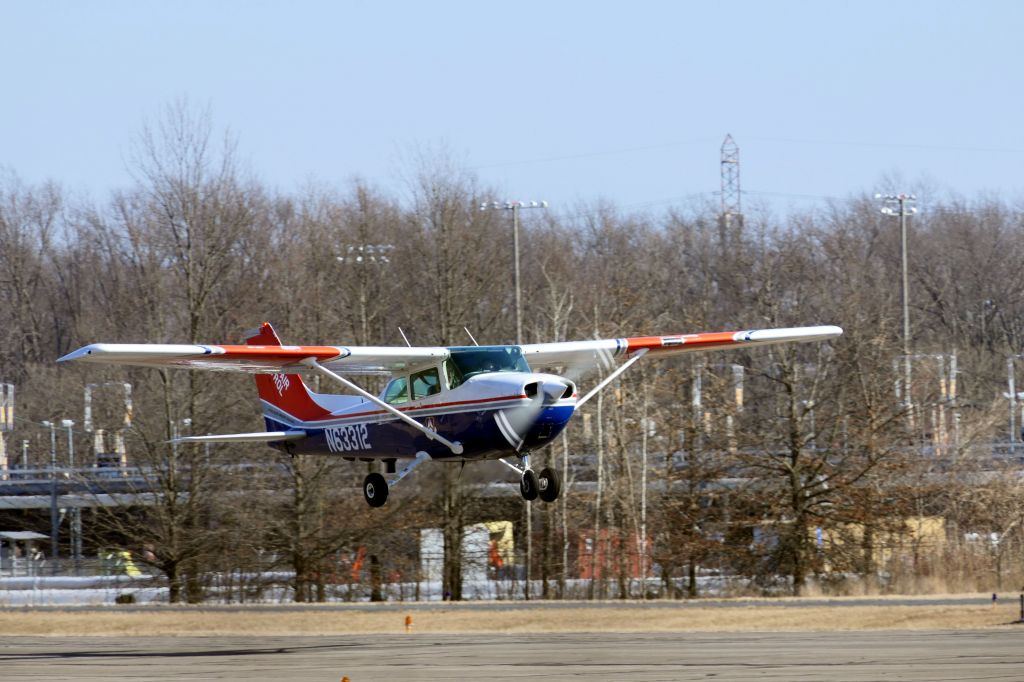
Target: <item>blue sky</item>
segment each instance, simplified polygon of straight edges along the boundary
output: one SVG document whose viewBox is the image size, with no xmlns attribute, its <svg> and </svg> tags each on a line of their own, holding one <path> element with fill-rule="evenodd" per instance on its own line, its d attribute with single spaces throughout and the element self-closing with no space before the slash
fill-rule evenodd
<svg viewBox="0 0 1024 682">
<path fill-rule="evenodd" d="M 49 178 L 95 198 L 130 182 L 125 160 L 141 123 L 177 97 L 211 108 L 215 124 L 237 134 L 242 155 L 259 178 L 286 192 L 310 180 L 341 184 L 357 174 L 390 191 L 401 192 L 403 160 L 413 148 L 445 146 L 504 198 L 545 199 L 560 211 L 602 197 L 628 208 L 658 210 L 696 195 L 717 202 L 720 141 L 731 132 L 740 146 L 745 208 L 762 201 L 777 211 L 814 205 L 815 198 L 923 186 L 968 196 L 993 191 L 1014 202 L 1024 198 L 1024 82 L 1024 2 L 512 2 L 28 2 L 0 0 L 0 62 L 5 66 L 0 108 L 0 162 L 31 182 Z M 886 186 L 886 177 L 902 177 L 902 187 Z"/>
</svg>

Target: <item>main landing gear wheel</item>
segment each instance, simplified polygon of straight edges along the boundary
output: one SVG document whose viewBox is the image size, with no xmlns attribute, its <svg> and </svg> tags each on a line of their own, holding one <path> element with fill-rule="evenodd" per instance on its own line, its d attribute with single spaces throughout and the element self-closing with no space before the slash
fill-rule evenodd
<svg viewBox="0 0 1024 682">
<path fill-rule="evenodd" d="M 560 481 L 558 476 L 555 471 L 549 468 L 544 468 L 540 473 L 538 478 L 539 494 L 540 498 L 545 502 L 553 502 L 559 497 L 560 491 Z"/>
<path fill-rule="evenodd" d="M 371 507 L 380 507 L 384 505 L 388 496 L 388 485 L 384 476 L 379 473 L 371 473 L 365 476 L 363 490 L 366 501 Z"/>
<path fill-rule="evenodd" d="M 521 479 L 520 484 L 520 490 L 523 498 L 528 501 L 534 500 L 538 497 L 539 491 L 539 486 L 536 474 L 531 470 L 526 470 Z"/>
</svg>

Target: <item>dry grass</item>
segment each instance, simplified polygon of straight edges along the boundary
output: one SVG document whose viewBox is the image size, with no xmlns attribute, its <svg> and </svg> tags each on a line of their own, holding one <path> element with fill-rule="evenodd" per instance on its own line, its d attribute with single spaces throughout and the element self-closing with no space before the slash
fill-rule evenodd
<svg viewBox="0 0 1024 682">
<path fill-rule="evenodd" d="M 92 611 L 39 611 L 15 609 L 0 611 L 0 635 L 111 636 L 313 635 L 403 633 L 405 613 L 413 615 L 415 633 L 532 633 L 567 632 L 804 631 L 974 629 L 1002 626 L 1018 618 L 1018 606 L 1012 602 L 996 606 L 929 606 L 925 605 L 813 607 L 787 607 L 752 600 L 744 607 L 630 608 L 610 606 L 600 609 L 567 606 L 563 608 L 492 610 L 450 608 L 445 610 L 371 611 L 326 610 L 314 606 L 298 611 L 281 611 L 271 607 L 240 611 L 205 607 L 194 611 L 154 609 L 120 612 L 113 606 L 108 613 Z"/>
</svg>

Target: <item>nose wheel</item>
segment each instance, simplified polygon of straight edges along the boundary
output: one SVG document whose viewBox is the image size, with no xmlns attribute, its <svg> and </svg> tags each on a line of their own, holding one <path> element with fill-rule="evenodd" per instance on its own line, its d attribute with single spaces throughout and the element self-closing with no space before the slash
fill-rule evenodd
<svg viewBox="0 0 1024 682">
<path fill-rule="evenodd" d="M 520 491 L 523 498 L 528 501 L 532 501 L 538 498 L 548 503 L 556 501 L 560 494 L 560 480 L 556 473 L 550 468 L 545 468 L 538 474 L 529 469 L 524 472 L 520 481 Z"/>
<path fill-rule="evenodd" d="M 560 481 L 558 476 L 555 471 L 549 468 L 544 468 L 540 473 L 538 478 L 539 496 L 544 502 L 553 502 L 558 499 L 560 492 Z"/>
<path fill-rule="evenodd" d="M 520 474 L 520 492 L 525 501 L 532 501 L 538 498 L 546 502 L 554 502 L 560 496 L 561 488 L 560 480 L 557 474 L 553 469 L 545 467 L 538 474 L 531 469 L 529 463 L 529 454 L 525 453 L 521 456 L 522 466 L 518 466 L 503 458 L 498 460 L 513 470 Z"/>
<path fill-rule="evenodd" d="M 540 492 L 538 478 L 532 470 L 526 470 L 523 475 L 520 481 L 520 491 L 523 498 L 528 501 L 536 500 Z"/>
</svg>

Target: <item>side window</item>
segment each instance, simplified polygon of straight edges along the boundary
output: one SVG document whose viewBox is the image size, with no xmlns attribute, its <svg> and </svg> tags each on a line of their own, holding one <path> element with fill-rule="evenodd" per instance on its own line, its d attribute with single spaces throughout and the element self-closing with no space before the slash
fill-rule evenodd
<svg viewBox="0 0 1024 682">
<path fill-rule="evenodd" d="M 385 389 L 383 400 L 390 404 L 399 404 L 409 402 L 407 378 L 403 377 L 399 377 L 392 380 Z"/>
<path fill-rule="evenodd" d="M 462 384 L 464 380 L 461 372 L 455 363 L 450 359 L 446 359 L 443 364 L 443 367 L 447 384 L 449 390 L 453 389 Z"/>
<path fill-rule="evenodd" d="M 439 373 L 436 368 L 431 368 L 411 375 L 412 391 L 412 399 L 417 400 L 440 392 L 441 389 L 440 384 Z"/>
</svg>

